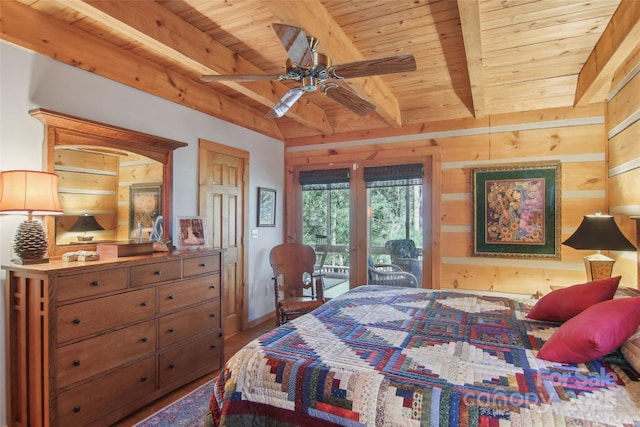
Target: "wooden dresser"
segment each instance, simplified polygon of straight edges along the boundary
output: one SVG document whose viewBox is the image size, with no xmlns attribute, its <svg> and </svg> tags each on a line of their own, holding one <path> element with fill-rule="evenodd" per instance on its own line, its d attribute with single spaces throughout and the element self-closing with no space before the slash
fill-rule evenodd
<svg viewBox="0 0 640 427">
<path fill-rule="evenodd" d="M 6 291 L 7 407 L 8 426 L 107 426 L 172 390 L 221 367 L 223 360 L 221 250 L 207 250 L 155 254 L 90 262 L 56 262 L 32 266 L 11 265 L 2 267 L 7 273 Z"/>
</svg>

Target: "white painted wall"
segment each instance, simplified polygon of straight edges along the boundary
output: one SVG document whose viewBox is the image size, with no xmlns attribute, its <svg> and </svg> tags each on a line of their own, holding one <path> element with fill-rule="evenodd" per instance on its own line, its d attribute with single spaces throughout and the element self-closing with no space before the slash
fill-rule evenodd
<svg viewBox="0 0 640 427">
<path fill-rule="evenodd" d="M 28 114 L 29 110 L 39 107 L 87 119 L 185 142 L 190 146 L 176 150 L 174 155 L 173 216 L 197 215 L 197 169 L 198 139 L 202 138 L 250 152 L 249 227 L 255 228 L 257 211 L 256 204 L 258 186 L 277 189 L 277 226 L 273 228 L 259 228 L 259 238 L 251 239 L 247 229 L 248 262 L 249 320 L 257 319 L 273 310 L 273 297 L 268 252 L 270 248 L 281 241 L 283 233 L 282 225 L 284 173 L 284 144 L 279 141 L 120 84 L 85 71 L 66 65 L 0 40 L 0 170 L 23 169 L 42 170 L 43 125 Z M 10 215 L 0 215 L 0 264 L 10 264 L 12 238 L 19 224 L 25 217 Z M 4 326 L 0 331 L 0 425 L 6 425 L 6 399 Z M 0 282 L 3 290 L 0 294 L 0 319 L 5 319 L 4 300 L 5 275 L 2 271 Z"/>
</svg>

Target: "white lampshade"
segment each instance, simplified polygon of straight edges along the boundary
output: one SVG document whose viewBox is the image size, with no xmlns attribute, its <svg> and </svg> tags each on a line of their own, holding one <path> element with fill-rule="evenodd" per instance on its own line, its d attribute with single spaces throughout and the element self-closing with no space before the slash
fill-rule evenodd
<svg viewBox="0 0 640 427">
<path fill-rule="evenodd" d="M 41 223 L 33 220 L 33 215 L 53 215 L 62 214 L 63 212 L 58 196 L 58 176 L 52 173 L 22 170 L 0 171 L 0 214 L 28 214 L 28 219 L 21 223 L 16 233 L 13 248 L 20 259 L 18 261 L 24 264 L 33 264 L 46 262 L 49 260 L 45 256 L 47 248 L 47 238 Z"/>
<path fill-rule="evenodd" d="M 62 214 L 63 210 L 58 197 L 58 176 L 52 173 L 36 171 L 18 170 L 0 172 L 0 213 L 9 214 L 18 214 L 26 212 L 35 215 L 49 215 Z"/>
</svg>

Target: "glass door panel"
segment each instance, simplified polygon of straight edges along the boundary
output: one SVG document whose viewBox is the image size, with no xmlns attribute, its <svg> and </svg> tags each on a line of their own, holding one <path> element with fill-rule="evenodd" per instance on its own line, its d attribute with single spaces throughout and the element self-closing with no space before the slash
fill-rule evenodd
<svg viewBox="0 0 640 427">
<path fill-rule="evenodd" d="M 301 176 L 302 190 L 302 242 L 315 248 L 317 257 L 316 266 L 316 271 L 322 273 L 325 286 L 325 296 L 331 298 L 349 290 L 350 262 L 350 226 L 349 222 L 350 214 L 350 193 L 348 181 L 340 183 L 304 183 L 308 176 Z M 350 176 L 346 173 L 346 180 Z"/>
<path fill-rule="evenodd" d="M 365 168 L 367 207 L 367 233 L 368 249 L 367 258 L 369 266 L 368 283 L 413 286 L 417 282 L 417 287 L 422 287 L 423 195 L 422 167 L 411 168 L 411 164 L 385 167 Z M 402 272 L 390 278 L 391 272 Z M 405 272 L 413 275 L 414 280 Z M 373 169 L 369 174 L 366 169 Z"/>
</svg>

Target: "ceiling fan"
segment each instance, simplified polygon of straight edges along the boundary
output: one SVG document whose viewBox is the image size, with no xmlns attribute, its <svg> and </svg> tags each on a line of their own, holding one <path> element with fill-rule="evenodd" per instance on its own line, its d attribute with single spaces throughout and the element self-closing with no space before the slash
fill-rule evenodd
<svg viewBox="0 0 640 427">
<path fill-rule="evenodd" d="M 394 73 L 416 71 L 416 65 L 415 60 L 412 54 L 405 54 L 333 65 L 327 56 L 318 52 L 319 41 L 314 36 L 308 36 L 301 28 L 275 23 L 272 26 L 288 55 L 286 66 L 286 74 L 202 75 L 201 80 L 205 82 L 230 81 L 246 81 L 269 80 L 279 81 L 290 80 L 301 82 L 300 86 L 289 90 L 270 111 L 266 114 L 265 118 L 276 118 L 284 116 L 289 109 L 295 104 L 305 92 L 311 92 L 320 89 L 323 94 L 328 96 L 359 115 L 364 115 L 374 110 L 376 106 L 354 92 L 328 79 L 338 80 Z"/>
</svg>

